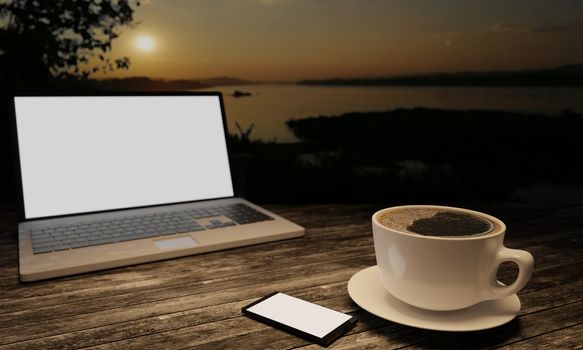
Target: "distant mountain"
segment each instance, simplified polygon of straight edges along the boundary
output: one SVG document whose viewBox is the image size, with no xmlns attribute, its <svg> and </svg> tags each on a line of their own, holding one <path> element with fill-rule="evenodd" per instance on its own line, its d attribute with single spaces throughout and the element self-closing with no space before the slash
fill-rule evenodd
<svg viewBox="0 0 583 350">
<path fill-rule="evenodd" d="M 583 86 L 583 64 L 575 64 L 555 68 L 517 71 L 462 72 L 452 73 L 438 73 L 390 77 L 368 78 L 342 78 L 319 80 L 302 80 L 297 84 L 309 85 L 352 86 Z"/>
<path fill-rule="evenodd" d="M 99 90 L 114 91 L 175 91 L 197 89 L 208 87 L 207 85 L 195 80 L 176 80 L 154 79 L 143 77 L 133 77 L 129 78 L 94 79 L 92 79 L 86 82 L 86 84 Z"/>
<path fill-rule="evenodd" d="M 200 82 L 206 85 L 213 86 L 225 86 L 242 85 L 246 85 L 253 84 L 253 82 L 233 77 L 214 77 L 210 78 L 196 79 Z"/>
<path fill-rule="evenodd" d="M 179 91 L 206 88 L 214 86 L 242 85 L 251 84 L 251 82 L 237 78 L 227 77 L 220 77 L 200 79 L 180 79 L 176 80 L 158 79 L 154 79 L 146 77 L 132 77 L 128 78 L 92 79 L 84 83 L 90 88 L 109 91 Z"/>
</svg>

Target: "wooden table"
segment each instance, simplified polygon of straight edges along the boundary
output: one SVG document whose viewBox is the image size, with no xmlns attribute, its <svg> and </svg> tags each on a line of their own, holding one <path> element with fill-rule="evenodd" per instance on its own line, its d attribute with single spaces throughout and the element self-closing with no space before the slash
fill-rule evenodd
<svg viewBox="0 0 583 350">
<path fill-rule="evenodd" d="M 35 283 L 20 284 L 18 280 L 17 244 L 14 209 L 5 208 L 0 211 L 0 348 L 24 349 L 80 348 L 146 349 L 194 348 L 209 349 L 314 349 L 318 346 L 242 316 L 241 307 L 270 292 L 277 290 L 341 311 L 358 315 L 360 320 L 350 332 L 330 347 L 339 349 L 414 348 L 436 347 L 441 348 L 489 348 L 502 347 L 531 349 L 536 348 L 583 347 L 583 249 L 581 234 L 583 227 L 583 207 L 539 210 L 516 205 L 476 207 L 501 218 L 510 226 L 505 242 L 508 247 L 526 249 L 535 256 L 535 272 L 527 287 L 519 293 L 523 307 L 518 318 L 503 326 L 491 330 L 463 333 L 428 331 L 400 325 L 373 316 L 353 303 L 347 293 L 347 281 L 355 272 L 375 264 L 369 215 L 380 207 L 361 205 L 278 205 L 266 207 L 308 228 L 305 237 L 301 238 L 164 261 Z M 506 280 L 515 274 L 514 268 L 501 268 L 501 279 Z"/>
</svg>

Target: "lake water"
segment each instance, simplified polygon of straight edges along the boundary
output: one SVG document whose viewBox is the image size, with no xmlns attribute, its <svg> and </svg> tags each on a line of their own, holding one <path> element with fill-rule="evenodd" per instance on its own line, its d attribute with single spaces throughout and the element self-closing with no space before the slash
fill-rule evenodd
<svg viewBox="0 0 583 350">
<path fill-rule="evenodd" d="M 228 125 L 230 133 L 236 133 L 235 121 L 239 123 L 244 129 L 255 123 L 251 139 L 276 140 L 280 142 L 291 142 L 298 141 L 284 123 L 288 120 L 322 115 L 331 116 L 354 111 L 383 111 L 398 108 L 406 108 L 421 107 L 451 109 L 481 109 L 532 112 L 538 112 L 553 115 L 559 114 L 561 110 L 568 109 L 583 114 L 583 88 L 515 87 L 341 87 L 263 84 L 258 85 L 234 86 L 204 89 L 223 92 Z M 231 95 L 236 90 L 250 92 L 254 96 L 237 98 Z"/>
</svg>

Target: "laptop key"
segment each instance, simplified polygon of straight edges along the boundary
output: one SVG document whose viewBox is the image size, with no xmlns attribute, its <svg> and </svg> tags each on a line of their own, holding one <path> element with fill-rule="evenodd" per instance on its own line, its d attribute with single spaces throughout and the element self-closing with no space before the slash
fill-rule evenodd
<svg viewBox="0 0 583 350">
<path fill-rule="evenodd" d="M 143 237 L 141 236 L 152 234 L 153 232 L 157 233 L 158 231 L 159 230 L 151 231 L 151 230 L 149 231 L 145 229 L 141 230 L 139 231 L 141 232 L 133 232 L 132 231 L 131 236 L 136 237 Z"/>
<path fill-rule="evenodd" d="M 162 235 L 169 235 L 177 233 L 176 230 L 164 229 L 165 230 L 161 230 L 160 233 Z"/>
<path fill-rule="evenodd" d="M 70 247 L 74 249 L 75 248 L 79 248 L 88 246 L 89 244 L 89 243 L 85 241 L 83 242 L 78 242 L 72 243 Z"/>
<path fill-rule="evenodd" d="M 50 237 L 33 237 L 32 240 L 33 244 L 38 244 L 42 243 L 53 242 L 54 240 L 54 238 Z"/>
<path fill-rule="evenodd" d="M 135 235 L 134 238 L 137 239 L 142 239 L 154 237 L 159 235 L 152 233 L 141 233 L 143 234 Z"/>
<path fill-rule="evenodd" d="M 45 252 L 103 244 L 168 235 L 212 229 L 262 221 L 273 220 L 271 217 L 243 204 L 185 210 L 140 216 L 131 216 L 119 219 L 87 222 L 80 224 L 57 226 L 35 230 L 31 232 L 35 252 Z M 199 224 L 195 219 L 211 217 L 221 215 L 229 219 L 224 221 L 213 218 L 206 228 Z"/>
<path fill-rule="evenodd" d="M 33 248 L 33 251 L 35 254 L 44 253 L 52 252 L 53 250 L 53 248 L 51 247 L 45 247 L 43 248 Z"/>
<path fill-rule="evenodd" d="M 31 236 L 34 237 L 40 238 L 45 237 L 50 237 L 50 234 L 49 233 L 37 232 L 33 232 L 35 231 L 31 232 Z"/>
<path fill-rule="evenodd" d="M 37 243 L 33 242 L 33 247 L 38 248 L 51 247 L 57 244 L 59 244 L 58 243 L 54 241 L 49 241 L 51 242 L 45 242 Z"/>
<path fill-rule="evenodd" d="M 97 245 L 109 243 L 107 240 L 108 239 L 92 239 L 94 240 L 89 240 L 88 243 L 90 243 L 92 245 Z"/>
<path fill-rule="evenodd" d="M 203 230 L 205 229 L 201 226 L 178 226 L 175 230 L 179 233 L 191 232 Z"/>
</svg>

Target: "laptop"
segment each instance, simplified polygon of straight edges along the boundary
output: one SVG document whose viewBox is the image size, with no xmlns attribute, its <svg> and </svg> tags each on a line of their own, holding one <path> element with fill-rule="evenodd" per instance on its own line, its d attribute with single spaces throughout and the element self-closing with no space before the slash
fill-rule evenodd
<svg viewBox="0 0 583 350">
<path fill-rule="evenodd" d="M 226 122 L 221 94 L 217 92 L 198 92 L 194 93 L 153 93 L 88 95 L 16 96 L 12 99 L 18 164 L 19 207 L 18 220 L 20 281 L 27 282 L 141 263 L 302 236 L 304 228 L 235 195 L 228 149 Z"/>
</svg>

